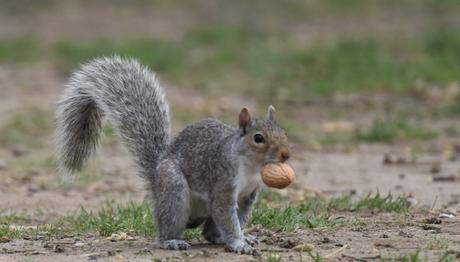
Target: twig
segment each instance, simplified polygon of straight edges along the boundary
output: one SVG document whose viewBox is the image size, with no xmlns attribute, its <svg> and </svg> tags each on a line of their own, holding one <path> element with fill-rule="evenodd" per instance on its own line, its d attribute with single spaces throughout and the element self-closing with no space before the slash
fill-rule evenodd
<svg viewBox="0 0 460 262">
<path fill-rule="evenodd" d="M 271 249 L 265 248 L 267 249 L 260 249 L 261 252 L 275 252 L 282 253 L 289 252 L 292 250 L 286 249 Z"/>
<path fill-rule="evenodd" d="M 348 249 L 348 245 L 345 245 L 332 252 L 324 256 L 325 259 L 331 259 L 335 257 L 345 250 L 347 247 Z"/>
<path fill-rule="evenodd" d="M 361 257 L 356 257 L 351 255 L 343 254 L 342 255 L 343 257 L 350 258 L 354 260 L 366 262 L 369 260 L 377 259 L 380 258 L 380 255 L 373 256 Z"/>
</svg>

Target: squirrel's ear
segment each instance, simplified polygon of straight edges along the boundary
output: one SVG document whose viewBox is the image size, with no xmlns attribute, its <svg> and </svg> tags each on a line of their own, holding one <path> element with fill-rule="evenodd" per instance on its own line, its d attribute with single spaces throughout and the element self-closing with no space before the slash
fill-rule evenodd
<svg viewBox="0 0 460 262">
<path fill-rule="evenodd" d="M 239 123 L 240 135 L 243 136 L 245 135 L 247 131 L 247 127 L 249 126 L 251 122 L 251 118 L 249 112 L 247 108 L 243 108 L 240 113 L 239 116 Z"/>
<path fill-rule="evenodd" d="M 273 105 L 271 105 L 268 107 L 267 114 L 266 118 L 271 121 L 274 121 L 275 119 L 275 113 L 276 111 Z"/>
</svg>

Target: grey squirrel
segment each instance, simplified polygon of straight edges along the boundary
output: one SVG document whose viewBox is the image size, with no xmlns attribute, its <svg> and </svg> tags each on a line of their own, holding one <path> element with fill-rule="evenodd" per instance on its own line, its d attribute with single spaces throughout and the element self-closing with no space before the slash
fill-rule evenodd
<svg viewBox="0 0 460 262">
<path fill-rule="evenodd" d="M 264 164 L 272 162 L 285 162 L 289 157 L 288 141 L 285 132 L 275 121 L 275 110 L 273 106 L 268 107 L 267 117 L 260 119 L 253 119 L 245 107 L 239 114 L 239 128 L 234 128 L 215 119 L 207 119 L 188 125 L 172 141 L 170 137 L 169 107 L 162 89 L 155 74 L 135 60 L 116 57 L 96 59 L 82 66 L 80 70 L 73 73 L 57 106 L 56 126 L 56 142 L 58 163 L 62 173 L 71 175 L 81 170 L 84 163 L 96 149 L 100 136 L 103 118 L 108 118 L 133 156 L 141 174 L 147 182 L 148 189 L 152 191 L 154 205 L 154 216 L 159 229 L 159 243 L 161 248 L 176 250 L 188 249 L 191 245 L 182 238 L 183 230 L 203 225 L 203 237 L 212 243 L 225 244 L 230 251 L 245 254 L 252 254 L 257 250 L 253 247 L 257 242 L 255 237 L 243 234 L 243 230 L 262 185 L 259 171 Z"/>
</svg>

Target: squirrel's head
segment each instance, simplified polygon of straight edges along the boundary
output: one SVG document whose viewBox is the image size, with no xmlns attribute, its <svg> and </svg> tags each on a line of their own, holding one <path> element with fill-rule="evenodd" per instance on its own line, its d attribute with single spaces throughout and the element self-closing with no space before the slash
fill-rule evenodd
<svg viewBox="0 0 460 262">
<path fill-rule="evenodd" d="M 285 162 L 289 157 L 289 149 L 288 140 L 284 130 L 276 123 L 275 116 L 275 108 L 269 105 L 266 117 L 262 119 L 252 119 L 247 108 L 242 109 L 239 115 L 239 126 L 240 136 L 243 142 L 242 145 L 244 154 L 253 160 L 264 164 L 272 162 Z"/>
</svg>

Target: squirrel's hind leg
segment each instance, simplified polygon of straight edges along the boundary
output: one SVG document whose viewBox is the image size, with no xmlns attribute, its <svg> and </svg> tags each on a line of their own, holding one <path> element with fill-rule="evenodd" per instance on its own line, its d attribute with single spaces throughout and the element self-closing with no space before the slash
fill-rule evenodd
<svg viewBox="0 0 460 262">
<path fill-rule="evenodd" d="M 225 244 L 225 242 L 221 236 L 221 235 L 217 228 L 215 223 L 214 222 L 210 216 L 206 221 L 204 226 L 202 234 L 206 240 L 213 244 Z"/>
<path fill-rule="evenodd" d="M 190 244 L 181 239 L 190 215 L 190 192 L 188 184 L 182 172 L 174 160 L 164 160 L 159 163 L 157 176 L 154 179 L 153 183 L 154 185 L 153 192 L 155 204 L 155 215 L 157 224 L 159 228 L 159 240 L 161 248 L 175 250 L 182 250 L 190 248 Z"/>
</svg>

